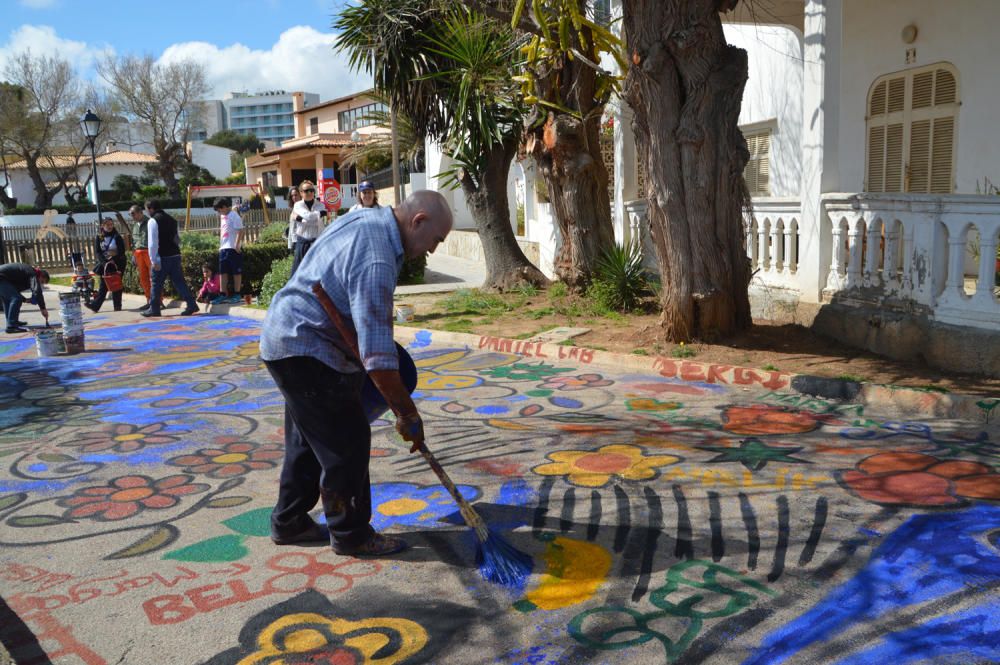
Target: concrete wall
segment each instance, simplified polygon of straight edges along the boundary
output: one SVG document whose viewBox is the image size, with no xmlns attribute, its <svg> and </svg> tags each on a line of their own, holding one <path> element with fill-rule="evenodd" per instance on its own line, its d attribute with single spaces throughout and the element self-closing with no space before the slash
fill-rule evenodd
<svg viewBox="0 0 1000 665">
<path fill-rule="evenodd" d="M 199 141 L 189 143 L 191 154 L 191 159 L 193 163 L 207 170 L 217 179 L 223 180 L 232 174 L 232 167 L 230 156 L 234 151 L 222 147 L 209 145 Z"/>
<path fill-rule="evenodd" d="M 33 184 L 25 168 L 10 171 L 10 182 L 7 188 L 8 194 L 17 198 L 19 205 L 33 205 L 35 197 L 35 192 Z M 97 168 L 98 178 L 98 184 L 102 190 L 109 190 L 115 177 L 122 174 L 138 177 L 143 173 L 144 165 L 103 165 L 99 163 Z M 62 189 L 53 199 L 53 205 L 61 205 L 66 203 L 65 194 Z M 86 180 L 88 176 L 85 169 L 89 168 L 89 157 L 86 167 L 80 167 L 78 180 L 82 182 Z M 42 177 L 46 182 L 55 181 L 55 176 L 50 172 L 43 170 Z M 92 198 L 93 181 L 88 184 L 88 196 Z"/>
<path fill-rule="evenodd" d="M 944 3 L 933 0 L 884 0 L 877 2 L 846 0 L 844 6 L 841 90 L 840 96 L 826 101 L 833 107 L 839 106 L 840 140 L 840 191 L 860 191 L 863 183 L 866 146 L 866 101 L 871 84 L 880 76 L 940 62 L 949 62 L 957 68 L 959 97 L 961 105 L 957 127 L 958 137 L 956 152 L 956 193 L 975 194 L 977 182 L 988 176 L 994 183 L 1000 182 L 1000 138 L 995 113 L 1000 104 L 1000 73 L 994 51 L 1000 5 L 994 0 L 954 0 Z M 911 22 L 919 29 L 913 44 L 903 44 L 901 30 Z M 915 48 L 916 62 L 906 64 L 906 48 Z"/>
<path fill-rule="evenodd" d="M 772 197 L 798 197 L 801 189 L 802 93 L 803 68 L 801 35 L 793 29 L 773 26 L 724 25 L 726 37 L 731 44 L 747 50 L 749 75 L 744 94 L 739 122 L 741 127 L 770 126 L 772 130 L 770 156 L 770 188 Z"/>
</svg>

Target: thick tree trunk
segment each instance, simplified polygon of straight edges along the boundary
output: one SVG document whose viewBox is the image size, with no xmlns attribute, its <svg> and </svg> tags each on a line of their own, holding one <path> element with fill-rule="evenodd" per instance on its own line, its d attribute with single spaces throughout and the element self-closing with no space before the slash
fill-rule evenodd
<svg viewBox="0 0 1000 665">
<path fill-rule="evenodd" d="M 747 72 L 747 53 L 726 43 L 718 12 L 733 8 L 737 0 L 623 0 L 623 23 L 630 64 L 624 87 L 625 97 L 634 112 L 633 124 L 639 158 L 646 167 L 648 214 L 663 283 L 662 322 L 667 340 L 682 341 L 727 336 L 752 326 L 748 294 L 750 267 L 745 251 L 744 212 L 751 202 L 742 175 L 750 154 L 737 124 Z"/>
<path fill-rule="evenodd" d="M 574 288 L 583 288 L 588 284 L 602 256 L 614 243 L 608 188 L 608 175 L 601 156 L 598 129 L 600 119 L 584 122 L 565 114 L 551 114 L 543 129 L 541 139 L 533 138 L 527 141 L 528 152 L 535 157 L 539 172 L 545 180 L 556 223 L 560 231 L 562 240 L 554 260 L 554 267 L 559 279 Z"/>
<path fill-rule="evenodd" d="M 496 144 L 486 157 L 487 165 L 480 181 L 476 182 L 466 174 L 460 180 L 467 204 L 475 222 L 486 262 L 487 276 L 481 288 L 488 291 L 508 291 L 525 284 L 540 286 L 549 283 L 544 274 L 527 259 L 517 242 L 511 223 L 507 194 L 507 180 L 511 162 L 516 151 L 517 142 L 509 139 L 503 143 Z"/>
<path fill-rule="evenodd" d="M 37 156 L 27 155 L 25 161 L 28 174 L 33 184 L 35 194 L 34 207 L 44 209 L 50 207 L 55 194 L 59 189 L 51 190 L 47 187 L 37 163 Z"/>
</svg>

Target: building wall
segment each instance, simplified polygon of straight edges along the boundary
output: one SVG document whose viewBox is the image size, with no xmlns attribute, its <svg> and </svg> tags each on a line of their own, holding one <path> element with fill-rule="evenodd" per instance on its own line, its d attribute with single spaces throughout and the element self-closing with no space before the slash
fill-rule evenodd
<svg viewBox="0 0 1000 665">
<path fill-rule="evenodd" d="M 265 94 L 233 97 L 222 101 L 226 110 L 227 128 L 242 134 L 254 133 L 259 139 L 281 141 L 295 137 L 292 93 Z M 303 93 L 304 102 L 307 106 L 319 104 L 319 95 L 315 93 Z"/>
<path fill-rule="evenodd" d="M 35 192 L 33 184 L 25 168 L 10 171 L 10 182 L 7 188 L 8 194 L 17 198 L 19 205 L 33 205 L 35 197 Z M 143 174 L 144 164 L 122 165 L 99 165 L 97 170 L 98 176 L 98 184 L 102 190 L 109 190 L 115 177 L 122 174 L 139 177 Z M 61 205 L 66 203 L 64 191 L 60 190 L 53 199 L 53 205 Z M 43 170 L 42 177 L 47 182 L 55 180 L 55 176 L 50 172 Z M 85 170 L 81 167 L 79 181 L 84 182 L 87 177 Z M 93 181 L 88 184 L 88 196 L 92 198 Z"/>
<path fill-rule="evenodd" d="M 194 141 L 190 145 L 192 163 L 206 169 L 216 178 L 222 180 L 230 176 L 232 172 L 232 167 L 230 155 L 234 152 L 226 148 L 206 144 L 200 141 Z"/>
<path fill-rule="evenodd" d="M 351 133 L 355 127 L 341 127 L 339 117 L 342 112 L 375 103 L 372 99 L 366 96 L 359 96 L 340 103 L 322 107 L 311 111 L 307 107 L 302 115 L 304 119 L 305 135 L 315 134 Z M 360 134 L 366 134 L 384 130 L 371 126 L 357 128 Z M 312 131 L 314 127 L 319 131 Z M 310 122 L 315 118 L 315 123 Z"/>
<path fill-rule="evenodd" d="M 959 97 L 961 102 L 957 128 L 955 193 L 976 194 L 976 183 L 988 177 L 993 183 L 1000 182 L 1000 136 L 994 114 L 1000 103 L 1000 70 L 997 66 L 994 52 L 998 5 L 996 0 L 954 0 L 944 3 L 933 0 L 884 0 L 880 2 L 845 0 L 844 5 L 841 92 L 838 100 L 826 100 L 839 106 L 840 138 L 839 191 L 861 191 L 865 177 L 866 139 L 866 103 L 871 84 L 882 75 L 947 61 L 957 68 Z M 913 44 L 903 44 L 901 30 L 911 22 L 919 29 Z M 915 63 L 905 63 L 907 47 L 915 49 Z"/>
<path fill-rule="evenodd" d="M 758 25 L 738 25 L 728 24 L 724 26 L 726 38 L 731 44 L 747 50 L 749 74 L 743 97 L 740 118 L 741 127 L 771 127 L 770 159 L 770 193 L 772 197 L 799 197 L 801 189 L 802 92 L 803 70 L 801 35 L 795 30 L 785 27 Z"/>
</svg>

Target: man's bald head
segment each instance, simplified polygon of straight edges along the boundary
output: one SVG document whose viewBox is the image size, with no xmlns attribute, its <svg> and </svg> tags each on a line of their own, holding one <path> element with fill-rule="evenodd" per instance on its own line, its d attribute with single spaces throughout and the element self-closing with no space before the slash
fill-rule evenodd
<svg viewBox="0 0 1000 665">
<path fill-rule="evenodd" d="M 405 253 L 408 258 L 417 258 L 435 250 L 452 229 L 453 217 L 451 210 L 446 200 L 440 193 L 429 190 L 422 190 L 411 193 L 394 211 L 399 228 Z"/>
</svg>

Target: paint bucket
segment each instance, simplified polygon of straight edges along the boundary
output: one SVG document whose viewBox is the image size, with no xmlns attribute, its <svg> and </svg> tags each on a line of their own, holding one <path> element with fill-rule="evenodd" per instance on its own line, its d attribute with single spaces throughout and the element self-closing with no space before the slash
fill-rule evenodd
<svg viewBox="0 0 1000 665">
<path fill-rule="evenodd" d="M 76 353 L 83 350 L 84 321 L 79 293 L 61 293 L 60 297 L 60 315 L 62 322 L 62 330 L 66 343 L 67 353 Z M 79 351 L 70 351 L 70 347 L 79 349 Z"/>
<path fill-rule="evenodd" d="M 64 333 L 64 343 L 67 355 L 72 355 L 84 352 L 85 350 L 85 339 L 83 331 L 76 335 L 71 335 Z"/>
<path fill-rule="evenodd" d="M 57 351 L 60 354 L 66 354 L 66 349 L 64 333 L 60 331 L 56 331 L 55 336 L 56 337 Z"/>
<path fill-rule="evenodd" d="M 38 330 L 35 334 L 36 348 L 38 357 L 50 357 L 58 355 L 58 344 L 55 331 L 48 329 L 43 330 Z"/>
<path fill-rule="evenodd" d="M 413 306 L 405 303 L 401 303 L 395 307 L 396 320 L 401 323 L 406 323 L 412 321 L 414 317 L 415 310 Z"/>
</svg>

